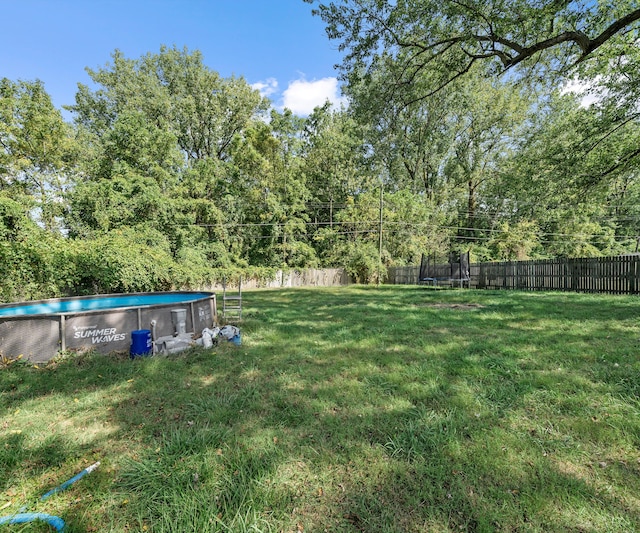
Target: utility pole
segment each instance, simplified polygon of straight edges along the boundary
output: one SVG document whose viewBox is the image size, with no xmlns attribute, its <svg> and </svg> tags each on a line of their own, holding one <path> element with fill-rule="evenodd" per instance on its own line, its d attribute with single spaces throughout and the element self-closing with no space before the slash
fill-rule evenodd
<svg viewBox="0 0 640 533">
<path fill-rule="evenodd" d="M 382 179 L 380 181 L 379 213 L 379 245 L 378 250 L 379 254 L 378 261 L 378 268 L 377 285 L 380 286 L 381 274 L 382 253 L 383 239 L 383 199 L 384 183 Z"/>
</svg>

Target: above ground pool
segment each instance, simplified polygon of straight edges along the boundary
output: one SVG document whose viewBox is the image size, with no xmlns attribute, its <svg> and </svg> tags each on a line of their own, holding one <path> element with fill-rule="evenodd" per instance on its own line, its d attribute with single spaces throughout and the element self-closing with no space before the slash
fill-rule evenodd
<svg viewBox="0 0 640 533">
<path fill-rule="evenodd" d="M 171 311 L 186 310 L 186 330 L 198 335 L 203 329 L 213 327 L 217 320 L 216 298 L 213 292 L 158 292 L 151 293 L 116 294 L 66 298 L 27 302 L 0 304 L 0 355 L 9 358 L 23 357 L 34 362 L 48 361 L 60 351 L 93 349 L 102 353 L 129 350 L 132 330 L 153 329 L 158 337 L 174 334 Z"/>
</svg>

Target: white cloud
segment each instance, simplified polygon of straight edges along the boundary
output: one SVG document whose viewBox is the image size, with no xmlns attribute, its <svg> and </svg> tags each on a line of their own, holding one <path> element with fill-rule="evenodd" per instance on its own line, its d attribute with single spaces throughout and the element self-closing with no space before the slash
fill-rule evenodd
<svg viewBox="0 0 640 533">
<path fill-rule="evenodd" d="M 597 77 L 596 79 L 588 81 L 583 81 L 576 78 L 565 83 L 561 90 L 562 94 L 572 93 L 581 97 L 580 104 L 582 107 L 587 108 L 596 103 L 601 102 L 606 95 L 607 91 L 598 86 L 599 78 Z"/>
<path fill-rule="evenodd" d="M 336 106 L 346 102 L 339 94 L 338 80 L 334 77 L 327 77 L 318 80 L 308 81 L 303 78 L 290 82 L 287 88 L 283 93 L 283 97 L 282 106 L 291 110 L 295 115 L 305 116 L 310 114 L 316 106 L 321 106 L 328 100 Z"/>
<path fill-rule="evenodd" d="M 252 88 L 258 90 L 263 97 L 268 97 L 272 95 L 277 92 L 278 88 L 278 81 L 274 78 L 268 78 L 267 80 L 258 82 L 251 85 Z"/>
</svg>

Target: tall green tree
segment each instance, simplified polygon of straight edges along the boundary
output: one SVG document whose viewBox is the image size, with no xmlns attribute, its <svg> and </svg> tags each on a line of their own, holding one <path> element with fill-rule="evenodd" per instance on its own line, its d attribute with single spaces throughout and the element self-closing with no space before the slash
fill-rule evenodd
<svg viewBox="0 0 640 533">
<path fill-rule="evenodd" d="M 348 200 L 369 187 L 370 176 L 365 155 L 364 139 L 362 129 L 345 110 L 332 110 L 330 103 L 316 107 L 306 120 L 303 137 L 303 171 L 306 176 L 310 193 L 308 212 L 312 222 L 319 228 L 324 224 L 331 227 L 339 210 L 344 208 Z"/>
<path fill-rule="evenodd" d="M 301 135 L 304 122 L 286 109 L 282 113 L 272 110 L 269 123 L 257 121 L 234 147 L 233 161 L 236 172 L 236 180 L 243 185 L 242 194 L 235 200 L 243 205 L 236 205 L 236 210 L 242 213 L 239 230 L 243 237 L 247 259 L 253 263 L 274 266 L 299 266 L 315 264 L 316 254 L 308 242 L 307 230 L 309 218 L 306 209 L 309 196 L 306 177 L 301 170 Z"/>
<path fill-rule="evenodd" d="M 176 208 L 176 199 L 173 195 L 178 179 L 177 170 L 181 162 L 174 136 L 165 130 L 150 126 L 141 112 L 125 110 L 117 116 L 110 128 L 92 142 L 91 153 L 95 156 L 85 163 L 82 175 L 68 195 L 70 203 L 66 218 L 72 236 L 93 236 L 119 227 L 150 226 L 162 231 L 166 223 L 171 222 L 171 211 Z"/>
<path fill-rule="evenodd" d="M 242 78 L 224 78 L 204 65 L 201 53 L 162 46 L 159 53 L 145 55 L 138 59 L 128 59 L 117 49 L 112 55 L 112 62 L 99 70 L 87 69 L 97 89 L 80 84 L 75 105 L 69 107 L 75 114 L 76 122 L 90 132 L 99 135 L 112 128 L 119 115 L 124 112 L 136 112 L 145 118 L 150 126 L 161 129 L 174 135 L 178 146 L 188 162 L 210 158 L 227 159 L 232 141 L 251 121 L 265 112 L 268 102 Z"/>
<path fill-rule="evenodd" d="M 590 138 L 590 144 L 595 147 L 620 129 L 627 129 L 637 123 L 640 86 L 636 74 L 640 61 L 637 43 L 640 29 L 640 9 L 635 1 L 605 2 L 508 0 L 467 2 L 455 0 L 408 0 L 401 2 L 389 0 L 341 0 L 326 2 L 319 0 L 315 12 L 325 21 L 329 38 L 336 40 L 345 55 L 341 69 L 348 88 L 373 84 L 381 71 L 385 72 L 385 84 L 378 94 L 368 100 L 370 106 L 391 102 L 400 109 L 443 92 L 455 91 L 458 80 L 473 76 L 480 66 L 489 75 L 506 75 L 503 79 L 524 81 L 530 90 L 548 94 L 561 84 L 575 80 L 598 97 L 601 117 Z M 639 145 L 623 143 L 607 158 L 603 152 L 599 167 L 595 166 L 590 171 L 594 178 L 616 172 L 640 158 Z M 589 157 L 586 143 L 580 152 Z"/>
<path fill-rule="evenodd" d="M 264 116 L 268 108 L 268 101 L 264 98 L 241 77 L 224 78 L 204 65 L 201 53 L 197 51 L 191 53 L 184 49 L 162 47 L 159 54 L 148 55 L 140 61 L 146 68 L 151 69 L 158 77 L 159 81 L 167 90 L 171 101 L 172 117 L 180 148 L 190 161 L 212 158 L 228 161 L 233 140 L 258 116 Z"/>
<path fill-rule="evenodd" d="M 639 178 L 638 160 L 625 160 L 625 154 L 638 145 L 638 125 L 630 122 L 621 127 L 602 131 L 606 116 L 599 105 L 584 106 L 575 95 L 556 92 L 538 106 L 528 119 L 528 129 L 521 137 L 512 155 L 503 168 L 499 190 L 505 201 L 505 207 L 512 220 L 536 220 L 542 234 L 548 254 L 568 256 L 612 254 L 633 250 L 640 230 L 637 205 Z"/>
<path fill-rule="evenodd" d="M 224 78 L 204 65 L 202 55 L 198 52 L 162 47 L 159 52 L 128 60 L 119 50 L 113 53 L 111 63 L 102 68 L 88 71 L 97 88 L 80 85 L 75 106 L 71 107 L 88 160 L 83 179 L 72 194 L 68 221 L 76 235 L 107 231 L 116 227 L 149 226 L 165 234 L 176 257 L 188 257 L 201 264 L 226 265 L 232 246 L 222 210 L 227 199 L 242 188 L 228 182 L 237 178 L 232 159 L 234 147 L 263 115 L 268 103 L 241 78 Z M 128 205 L 132 208 L 124 215 L 122 205 Z"/>
<path fill-rule="evenodd" d="M 480 71 L 456 84 L 456 104 L 449 109 L 449 119 L 453 136 L 451 143 L 451 151 L 446 162 L 445 173 L 451 184 L 451 189 L 463 192 L 464 204 L 458 207 L 461 216 L 461 225 L 466 229 L 460 230 L 460 235 L 473 237 L 477 228 L 486 227 L 487 222 L 480 211 L 492 206 L 496 200 L 484 192 L 492 189 L 492 183 L 499 179 L 502 162 L 519 140 L 524 130 L 531 102 L 525 97 L 511 84 L 485 78 Z"/>
<path fill-rule="evenodd" d="M 59 220 L 63 210 L 63 194 L 69 183 L 69 176 L 73 171 L 75 152 L 71 129 L 64 121 L 59 110 L 54 107 L 41 81 L 27 82 L 22 81 L 14 82 L 4 77 L 0 81 L 0 189 L 14 198 L 26 203 L 36 210 L 38 221 L 48 230 L 59 230 Z"/>
</svg>

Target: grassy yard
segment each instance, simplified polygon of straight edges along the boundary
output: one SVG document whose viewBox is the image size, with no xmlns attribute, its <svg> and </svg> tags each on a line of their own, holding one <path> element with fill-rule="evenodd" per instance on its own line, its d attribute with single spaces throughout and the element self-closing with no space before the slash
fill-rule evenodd
<svg viewBox="0 0 640 533">
<path fill-rule="evenodd" d="M 15 513 L 22 507 L 63 517 L 69 533 L 93 531 L 206 532 L 482 532 L 640 532 L 640 302 L 637 298 L 579 294 L 436 290 L 418 287 L 384 286 L 244 292 L 243 346 L 229 344 L 170 357 L 131 361 L 126 357 L 87 355 L 63 358 L 43 368 L 14 362 L 0 370 L 0 516 Z M 43 503 L 38 497 L 97 460 L 99 469 Z M 3 526 L 10 531 L 51 531 L 45 524 Z"/>
</svg>

